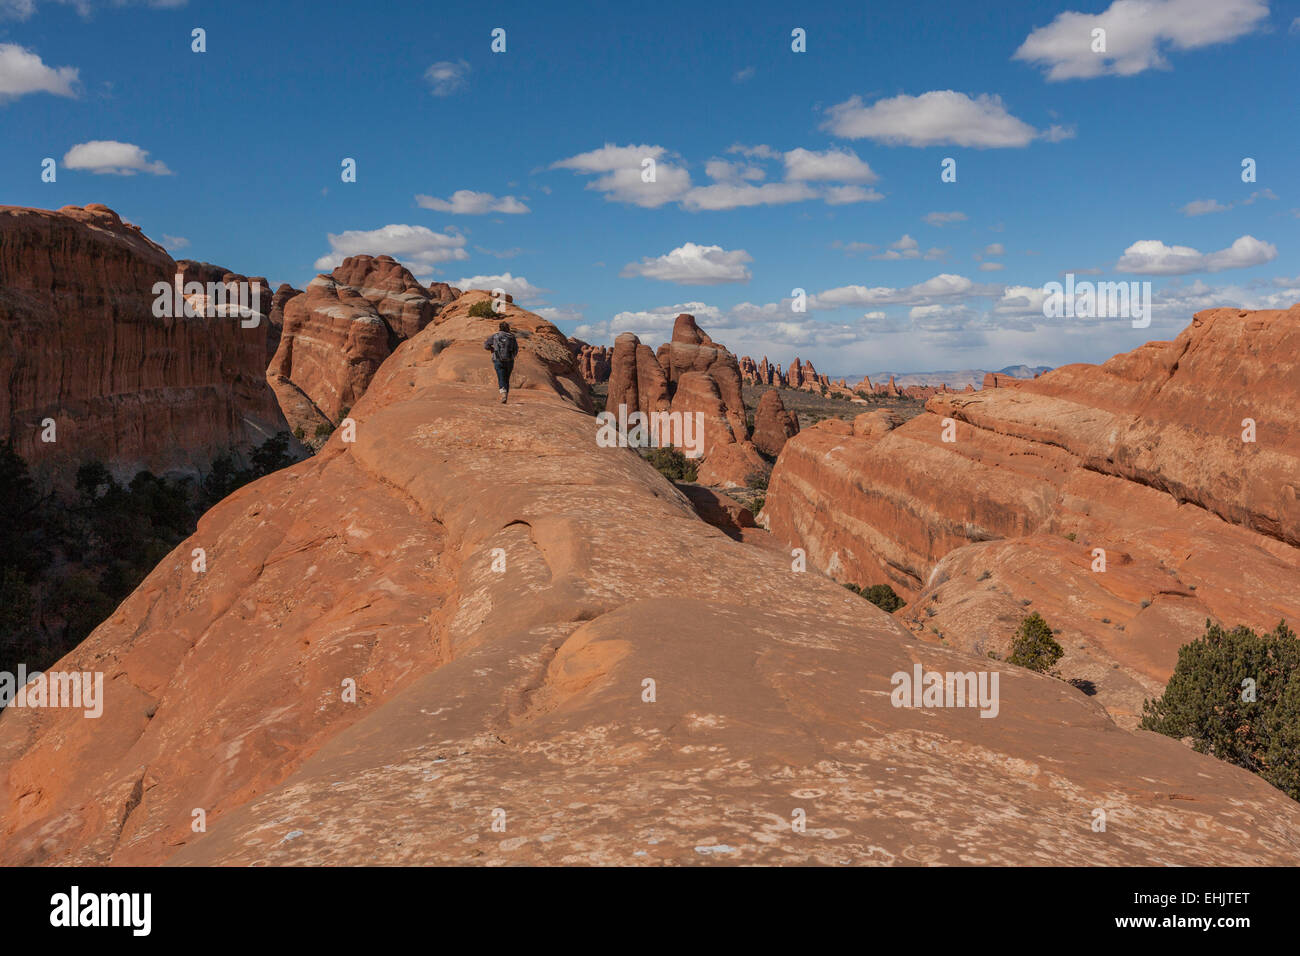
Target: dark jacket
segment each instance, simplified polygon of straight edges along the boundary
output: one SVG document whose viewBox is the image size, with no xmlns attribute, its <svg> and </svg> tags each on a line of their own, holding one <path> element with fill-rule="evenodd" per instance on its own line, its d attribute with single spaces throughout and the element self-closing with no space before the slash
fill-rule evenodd
<svg viewBox="0 0 1300 956">
<path fill-rule="evenodd" d="M 518 352 L 518 347 L 516 337 L 512 332 L 498 331 L 484 341 L 484 349 L 492 352 L 494 362 L 505 364 L 512 364 Z"/>
</svg>

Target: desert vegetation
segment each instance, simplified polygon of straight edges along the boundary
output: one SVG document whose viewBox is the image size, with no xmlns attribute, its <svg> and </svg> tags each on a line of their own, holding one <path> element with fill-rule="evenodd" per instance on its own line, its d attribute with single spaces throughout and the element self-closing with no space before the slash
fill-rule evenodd
<svg viewBox="0 0 1300 956">
<path fill-rule="evenodd" d="M 8 444 L 0 445 L 0 539 L 6 543 L 0 555 L 0 671 L 14 672 L 21 662 L 31 671 L 46 668 L 78 644 L 119 605 L 175 546 L 193 533 L 199 517 L 215 503 L 247 483 L 293 463 L 287 432 L 270 438 L 251 453 L 247 467 L 230 454 L 219 456 L 200 480 L 160 477 L 143 470 L 123 485 L 100 462 L 87 462 L 78 469 L 72 489 L 41 495 L 23 458 Z"/>
<path fill-rule="evenodd" d="M 1300 645 L 1295 632 L 1282 621 L 1274 630 L 1260 634 L 1242 625 L 1229 630 L 1207 620 L 1204 634 L 1180 649 L 1178 662 L 1161 697 L 1145 702 L 1142 728 L 1189 741 L 1197 752 L 1209 754 L 1254 772 L 1291 797 L 1300 801 Z"/>
</svg>

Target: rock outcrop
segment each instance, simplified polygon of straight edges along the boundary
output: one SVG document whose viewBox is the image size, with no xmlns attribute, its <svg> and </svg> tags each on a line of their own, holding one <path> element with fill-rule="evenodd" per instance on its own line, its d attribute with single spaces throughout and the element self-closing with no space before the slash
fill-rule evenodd
<svg viewBox="0 0 1300 956">
<path fill-rule="evenodd" d="M 138 470 L 197 475 L 218 455 L 232 451 L 241 454 L 288 427 L 265 380 L 269 325 L 265 317 L 273 299 L 264 279 L 250 279 L 207 263 L 176 262 L 159 246 L 102 204 L 51 211 L 0 206 L 0 441 L 9 440 L 43 480 L 66 484 L 82 462 L 100 460 L 122 480 L 130 480 Z M 241 320 L 237 308 L 214 302 L 209 316 L 207 293 L 184 295 L 184 282 L 248 281 L 245 298 L 251 311 L 254 285 L 259 293 L 258 313 Z M 178 274 L 183 276 L 181 302 L 168 295 L 170 315 L 155 315 L 158 282 L 173 288 Z M 54 422 L 53 441 L 47 441 L 47 422 Z M 185 302 L 200 314 L 186 317 Z"/>
<path fill-rule="evenodd" d="M 704 333 L 688 313 L 676 317 L 672 339 L 654 352 L 632 332 L 618 335 L 610 359 L 611 368 L 605 409 L 617 417 L 620 407 L 645 414 L 667 411 L 693 417 L 703 430 L 698 455 L 710 461 L 700 473 L 700 480 L 723 487 L 743 486 L 750 475 L 756 472 L 765 475 L 770 470 L 749 440 L 747 416 L 741 389 L 741 373 L 735 356 Z"/>
<path fill-rule="evenodd" d="M 1178 647 L 1199 635 L 1206 618 L 1265 629 L 1300 616 L 1300 433 L 1293 416 L 1300 399 L 1300 310 L 1284 311 L 1205 310 L 1174 342 L 1151 342 L 1099 366 L 1071 365 L 1005 388 L 1001 382 L 977 392 L 945 393 L 931 399 L 924 414 L 894 429 L 868 428 L 850 438 L 829 429 L 806 429 L 786 445 L 771 480 L 763 518 L 780 541 L 806 548 L 810 561 L 840 579 L 860 584 L 888 583 L 913 602 L 904 616 L 918 633 L 978 652 L 1005 653 L 1019 620 L 1033 608 L 1061 632 L 1063 676 L 1090 681 L 1118 720 L 1134 723 L 1143 697 L 1157 694 L 1176 663 Z"/>
<path fill-rule="evenodd" d="M 312 280 L 303 294 L 284 297 L 282 337 L 266 373 L 294 430 L 310 437 L 319 425 L 335 425 L 363 394 L 376 370 L 401 342 L 409 339 L 431 323 L 460 292 L 442 282 L 424 288 L 407 269 L 391 257 L 360 255 L 346 258 L 337 268 Z"/>
<path fill-rule="evenodd" d="M 786 409 L 778 389 L 771 389 L 761 396 L 755 414 L 754 421 L 753 442 L 759 451 L 773 458 L 777 457 L 787 440 L 800 432 L 797 414 Z"/>
<path fill-rule="evenodd" d="M 635 334 L 629 332 L 618 335 L 611 353 L 611 368 L 608 384 L 606 410 L 618 416 L 620 406 L 625 407 L 627 414 L 638 410 L 644 414 L 659 411 L 668 411 L 671 406 L 666 380 L 652 350 L 641 342 Z"/>
<path fill-rule="evenodd" d="M 790 556 L 741 545 L 703 522 L 670 483 L 628 449 L 598 447 L 583 383 L 563 336 L 547 322 L 510 306 L 509 321 L 525 331 L 511 405 L 496 404 L 490 364 L 480 345 L 494 321 L 468 317 L 468 293 L 388 357 L 353 410 L 355 442 L 336 433 L 317 456 L 243 488 L 221 503 L 87 641 L 52 669 L 105 672 L 103 716 L 87 720 L 77 710 L 8 708 L 0 717 L 0 861 L 7 864 L 902 863 L 1159 865 L 1290 864 L 1297 856 L 1300 806 L 1248 772 L 1190 751 L 1173 739 L 1120 731 L 1097 704 L 1059 680 L 1003 667 L 993 720 L 968 707 L 906 708 L 891 703 L 894 673 L 987 671 L 995 662 L 915 640 L 895 620 L 821 575 L 792 571 Z M 208 550 L 207 572 L 191 572 L 192 548 Z M 790 831 L 796 808 L 807 814 L 807 834 Z M 1092 831 L 1096 807 L 1108 811 L 1106 833 Z M 206 832 L 193 832 L 194 809 L 206 811 Z"/>
<path fill-rule="evenodd" d="M 612 366 L 612 350 L 605 346 L 593 346 L 571 336 L 568 340 L 569 347 L 578 362 L 580 373 L 589 385 L 603 384 L 609 380 Z"/>
</svg>

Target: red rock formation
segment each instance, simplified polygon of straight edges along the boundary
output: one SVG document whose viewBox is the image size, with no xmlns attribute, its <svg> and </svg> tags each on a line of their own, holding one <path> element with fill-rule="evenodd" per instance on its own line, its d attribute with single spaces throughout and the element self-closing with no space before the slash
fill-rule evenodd
<svg viewBox="0 0 1300 956">
<path fill-rule="evenodd" d="M 271 301 L 271 307 L 268 317 L 269 322 L 268 333 L 268 351 L 267 360 L 269 365 L 278 349 L 282 335 L 284 322 L 284 305 L 293 297 L 303 294 L 302 290 L 297 289 L 286 283 L 282 283 L 273 294 Z"/>
<path fill-rule="evenodd" d="M 173 284 L 178 271 L 194 280 L 242 278 L 222 268 L 195 263 L 183 266 L 106 206 L 95 204 L 52 211 L 0 206 L 0 440 L 10 440 L 44 480 L 67 481 L 82 461 L 102 460 L 120 479 L 129 480 L 138 471 L 199 473 L 218 455 L 231 450 L 245 452 L 287 426 L 264 379 L 268 332 L 264 314 L 251 328 L 235 314 L 163 317 L 154 315 L 155 283 Z M 41 441 L 44 420 L 55 421 L 55 442 Z M 266 294 L 258 304 L 263 313 L 272 303 L 264 280 L 254 280 Z"/>
<path fill-rule="evenodd" d="M 766 480 L 772 468 L 760 455 L 752 442 L 747 440 L 710 446 L 708 454 L 698 471 L 697 480 L 704 485 L 722 488 L 747 488 L 757 478 Z"/>
<path fill-rule="evenodd" d="M 715 415 L 709 388 L 698 383 L 689 389 L 684 399 L 697 400 L 703 403 L 697 406 L 687 401 L 679 402 L 677 396 L 682 378 L 691 373 L 703 373 L 712 380 L 727 428 L 712 429 L 710 444 L 743 441 L 748 437 L 746 412 L 741 389 L 740 370 L 735 356 L 722 346 L 715 343 L 698 326 L 692 314 L 679 314 L 675 320 L 672 339 L 659 348 L 657 357 L 666 377 L 674 410 L 702 411 L 709 417 Z"/>
<path fill-rule="evenodd" d="M 734 540 L 746 541 L 746 532 L 751 530 L 758 531 L 753 515 L 747 508 L 726 494 L 698 484 L 683 483 L 674 485 L 690 502 L 698 516 L 707 523 L 721 530 Z"/>
<path fill-rule="evenodd" d="M 625 406 L 628 412 L 640 411 L 644 414 L 657 411 L 668 411 L 671 406 L 666 379 L 651 349 L 642 343 L 635 334 L 628 332 L 617 336 L 612 352 L 606 410 L 617 415 L 620 406 Z"/>
<path fill-rule="evenodd" d="M 703 443 L 701 453 L 705 458 L 712 455 L 719 446 L 733 443 L 746 437 L 743 430 L 738 434 L 733 430 L 730 410 L 719 389 L 717 381 L 709 372 L 689 371 L 680 374 L 673 392 L 671 411 L 685 415 L 699 414 L 703 429 Z"/>
<path fill-rule="evenodd" d="M 757 384 L 784 387 L 786 383 L 784 375 L 779 368 L 770 364 L 766 356 L 758 363 L 748 356 L 744 356 L 739 359 L 739 366 L 742 382 L 749 384 Z"/>
<path fill-rule="evenodd" d="M 988 372 L 984 376 L 981 388 L 986 389 L 1008 387 L 1013 387 L 1026 380 L 998 373 Z"/>
<path fill-rule="evenodd" d="M 51 670 L 109 670 L 100 719 L 69 709 L 9 708 L 0 719 L 0 863 L 337 864 L 934 863 L 1148 865 L 1291 864 L 1300 806 L 1254 776 L 1160 736 L 1119 731 L 1097 704 L 1056 680 L 914 639 L 897 621 L 818 574 L 793 572 L 790 556 L 739 545 L 703 522 L 665 478 L 627 449 L 598 447 L 572 356 L 555 326 L 511 308 L 510 321 L 522 329 L 517 400 L 498 405 L 482 340 L 492 321 L 468 317 L 467 295 L 389 357 L 354 410 L 355 442 L 335 435 L 317 456 L 241 489 L 218 506 L 85 643 Z M 998 719 L 986 720 L 967 708 L 895 708 L 890 674 L 1000 670 Z M 780 837 L 794 800 L 834 839 Z M 1091 832 L 1089 813 L 1100 801 L 1123 827 L 1123 840 Z M 206 574 L 189 570 L 193 547 L 210 553 Z M 492 832 L 493 807 L 505 811 L 506 833 Z M 206 832 L 192 831 L 194 808 L 206 810 Z"/>
<path fill-rule="evenodd" d="M 924 414 L 885 434 L 846 440 L 808 429 L 787 444 L 772 477 L 763 517 L 778 539 L 807 548 L 809 560 L 840 578 L 862 584 L 889 583 L 913 600 L 913 625 L 972 650 L 1002 651 L 1029 605 L 1062 630 L 1063 673 L 1097 682 L 1102 701 L 1123 721 L 1134 722 L 1143 697 L 1156 694 L 1175 664 L 1178 646 L 1197 637 L 1205 618 L 1262 628 L 1300 616 L 1300 431 L 1294 421 L 1300 381 L 1278 356 L 1300 354 L 1300 305 L 1286 311 L 1205 310 L 1174 342 L 1152 342 L 1099 366 L 1072 365 L 1013 386 L 934 396 Z M 1256 441 L 1243 441 L 1246 420 L 1254 421 Z M 1096 549 L 1106 552 L 1105 572 L 1095 571 Z"/>
<path fill-rule="evenodd" d="M 1002 666 L 997 720 L 961 708 L 909 709 L 891 705 L 892 673 L 990 670 L 989 659 L 918 642 L 893 619 L 819 575 L 792 572 L 789 555 L 742 547 L 701 521 L 672 485 L 629 450 L 598 447 L 571 352 L 553 325 L 511 307 L 525 383 L 510 406 L 497 405 L 481 343 L 492 321 L 468 317 L 469 293 L 389 358 L 355 408 L 355 442 L 336 434 L 316 457 L 241 489 L 216 508 L 95 633 L 52 670 L 111 670 L 99 720 L 72 709 L 8 709 L 0 721 L 0 862 L 7 864 L 552 864 L 968 862 L 972 864 L 1287 864 L 1294 861 L 1300 807 L 1256 777 L 1159 736 L 1119 731 L 1098 705 L 1054 679 Z M 815 792 L 810 824 L 836 827 L 837 839 L 772 839 L 773 821 Z M 1087 824 L 1101 797 L 1126 839 L 1100 839 Z M 191 548 L 214 555 L 204 575 L 190 572 Z M 507 834 L 491 833 L 491 807 L 506 812 Z M 1019 812 L 988 819 L 1012 794 Z M 194 808 L 205 809 L 207 831 L 191 830 Z M 648 675 L 659 696 L 643 702 Z"/>
<path fill-rule="evenodd" d="M 427 289 L 392 257 L 363 255 L 346 258 L 332 273 L 317 275 L 304 294 L 286 298 L 281 341 L 266 373 L 291 424 L 310 435 L 321 421 L 337 424 L 343 413 L 358 401 L 376 370 L 398 345 L 434 321 L 455 289 L 440 282 Z"/>
<path fill-rule="evenodd" d="M 605 346 L 593 346 L 571 336 L 568 340 L 569 347 L 578 363 L 581 375 L 589 385 L 604 383 L 609 380 L 611 370 L 612 350 Z"/>
<path fill-rule="evenodd" d="M 795 413 L 787 411 L 778 389 L 770 389 L 760 398 L 755 414 L 753 442 L 760 452 L 774 458 L 778 455 L 788 439 L 797 434 L 799 430 L 798 418 Z"/>
</svg>

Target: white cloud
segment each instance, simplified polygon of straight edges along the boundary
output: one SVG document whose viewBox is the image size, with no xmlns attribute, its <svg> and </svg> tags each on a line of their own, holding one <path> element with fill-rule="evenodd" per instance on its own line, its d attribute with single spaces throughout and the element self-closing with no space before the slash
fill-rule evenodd
<svg viewBox="0 0 1300 956">
<path fill-rule="evenodd" d="M 1273 260 L 1277 255 L 1276 246 L 1245 235 L 1235 240 L 1230 247 L 1214 252 L 1203 254 L 1193 248 L 1184 246 L 1168 246 L 1158 240 L 1141 240 L 1128 247 L 1116 265 L 1117 271 L 1153 275 L 1179 275 L 1198 272 L 1216 272 L 1259 265 Z"/>
<path fill-rule="evenodd" d="M 748 66 L 736 72 L 733 76 L 733 82 L 738 83 L 746 82 L 754 76 L 756 72 L 756 68 L 752 66 Z"/>
<path fill-rule="evenodd" d="M 923 221 L 932 226 L 941 226 L 957 222 L 967 221 L 967 216 L 963 212 L 957 211 L 950 212 L 932 212 L 923 217 Z"/>
<path fill-rule="evenodd" d="M 497 275 L 476 275 L 459 279 L 453 285 L 463 290 L 476 289 L 490 290 L 500 288 L 513 297 L 516 302 L 522 304 L 538 300 L 547 290 L 534 286 L 523 276 L 515 277 L 509 272 Z"/>
<path fill-rule="evenodd" d="M 1179 209 L 1184 215 L 1190 217 L 1227 211 L 1238 205 L 1252 205 L 1259 199 L 1277 200 L 1279 197 L 1270 189 L 1266 188 L 1252 193 L 1247 198 L 1223 204 L 1214 199 L 1191 201 Z"/>
<path fill-rule="evenodd" d="M 916 285 L 900 288 L 853 285 L 829 289 L 809 297 L 808 304 L 809 309 L 830 309 L 848 306 L 925 305 L 968 296 L 993 296 L 1001 294 L 1001 287 L 980 286 L 963 276 L 951 274 L 941 274 Z"/>
<path fill-rule="evenodd" d="M 0 20 L 5 19 L 27 20 L 37 12 L 37 0 L 0 0 Z M 112 0 L 111 6 L 116 7 L 135 5 L 145 5 L 158 9 L 178 8 L 186 5 L 187 0 Z M 54 0 L 62 5 L 73 6 L 82 17 L 89 17 L 96 8 L 111 5 L 101 0 Z"/>
<path fill-rule="evenodd" d="M 425 227 L 402 224 L 390 224 L 375 230 L 351 230 L 327 236 L 332 252 L 316 260 L 314 267 L 319 271 L 328 271 L 340 264 L 345 257 L 356 255 L 388 255 L 400 261 L 419 277 L 433 274 L 435 264 L 450 261 L 466 260 L 470 257 L 465 249 L 465 237 L 456 233 L 438 233 Z"/>
<path fill-rule="evenodd" d="M 187 238 L 174 236 L 163 234 L 164 243 L 166 248 L 170 250 L 181 250 L 189 247 L 191 243 Z"/>
<path fill-rule="evenodd" d="M 999 262 L 987 261 L 980 264 L 979 269 L 986 272 L 995 271 L 1000 271 L 1004 269 L 1004 264 Z"/>
<path fill-rule="evenodd" d="M 1000 256 L 1005 254 L 1005 246 L 1001 243 L 994 243 L 987 246 L 986 247 L 983 254 L 987 256 Z"/>
<path fill-rule="evenodd" d="M 1023 147 L 1039 136 L 1049 136 L 1008 113 L 1000 97 L 983 93 L 975 98 L 950 90 L 925 92 L 919 96 L 901 95 L 866 106 L 859 95 L 830 108 L 823 127 L 835 135 L 850 139 L 869 138 L 892 145 L 925 146 L 949 144 L 979 148 Z"/>
<path fill-rule="evenodd" d="M 604 193 L 608 201 L 624 202 L 648 208 L 679 200 L 691 187 L 690 175 L 685 169 L 665 161 L 668 151 L 660 146 L 617 146 L 607 143 L 603 147 L 555 162 L 551 168 L 563 168 L 586 174 L 598 174 L 598 178 L 585 187 Z M 646 159 L 655 160 L 655 181 L 643 182 L 643 164 Z"/>
<path fill-rule="evenodd" d="M 713 182 L 708 185 L 693 185 L 690 174 L 668 150 L 658 145 L 620 146 L 607 143 L 602 148 L 554 162 L 551 168 L 563 168 L 598 177 L 586 187 L 604 193 L 607 200 L 653 208 L 675 202 L 688 211 L 713 211 L 755 206 L 776 205 L 820 199 L 831 205 L 877 201 L 884 198 L 878 191 L 857 185 L 879 178 L 852 150 L 813 151 L 800 148 L 782 154 L 766 146 L 745 147 L 736 144 L 727 151 L 758 160 L 780 159 L 786 167 L 785 181 L 754 184 L 766 178 L 766 172 L 756 163 L 732 162 L 714 157 L 705 164 L 705 172 Z M 645 160 L 655 160 L 655 181 L 644 182 Z M 837 181 L 836 185 L 817 187 L 809 184 Z"/>
<path fill-rule="evenodd" d="M 727 152 L 732 153 L 738 153 L 750 158 L 765 159 L 775 159 L 780 158 L 782 154 L 768 146 L 763 144 L 759 144 L 754 146 L 747 146 L 737 143 L 728 148 Z"/>
<path fill-rule="evenodd" d="M 776 205 L 815 199 L 819 195 L 816 190 L 802 182 L 775 182 L 756 186 L 746 183 L 717 183 L 690 189 L 681 199 L 683 208 L 693 211 L 708 210 L 721 210 L 760 205 Z"/>
<path fill-rule="evenodd" d="M 745 250 L 728 251 L 717 245 L 704 246 L 688 242 L 663 256 L 643 258 L 640 263 L 628 263 L 619 274 L 623 277 L 642 277 L 688 285 L 711 285 L 749 281 L 751 274 L 745 264 L 753 261 Z"/>
<path fill-rule="evenodd" d="M 1168 68 L 1164 49 L 1184 51 L 1230 42 L 1263 26 L 1268 18 L 1268 0 L 1117 0 L 1098 15 L 1070 11 L 1059 14 L 1049 25 L 1033 30 L 1012 57 L 1045 68 L 1048 80 L 1065 80 L 1109 75 L 1130 76 L 1152 68 Z M 1105 29 L 1105 52 L 1093 52 L 1093 29 Z"/>
<path fill-rule="evenodd" d="M 866 188 L 857 185 L 827 186 L 822 195 L 827 205 L 841 205 L 862 202 L 874 202 L 883 200 L 885 196 L 873 188 Z"/>
<path fill-rule="evenodd" d="M 529 208 L 513 196 L 496 197 L 490 193 L 467 190 L 456 190 L 448 200 L 417 193 L 415 198 L 418 205 L 423 208 L 455 214 L 479 215 L 489 213 L 521 214 L 530 212 Z"/>
<path fill-rule="evenodd" d="M 1183 206 L 1180 211 L 1186 216 L 1191 217 L 1230 210 L 1232 205 L 1224 205 L 1213 199 L 1191 201 Z"/>
<path fill-rule="evenodd" d="M 450 95 L 466 85 L 470 66 L 464 59 L 456 61 L 441 61 L 433 64 L 426 70 L 424 77 L 430 85 L 430 91 L 434 96 L 443 97 Z"/>
<path fill-rule="evenodd" d="M 802 148 L 797 148 L 783 154 L 787 180 L 850 183 L 875 183 L 880 177 L 850 149 L 832 149 L 821 152 L 812 151 Z"/>
<path fill-rule="evenodd" d="M 766 172 L 760 167 L 752 164 L 736 163 L 714 158 L 706 162 L 705 173 L 712 179 L 719 182 L 737 182 L 743 180 L 751 180 L 760 181 L 766 178 Z"/>
<path fill-rule="evenodd" d="M 170 171 L 162 161 L 150 161 L 148 152 L 135 145 L 116 141 L 91 141 L 75 145 L 64 155 L 63 164 L 66 168 L 89 171 L 96 174 L 131 175 L 141 172 L 157 175 L 171 175 Z"/>
<path fill-rule="evenodd" d="M 53 68 L 46 66 L 37 54 L 16 44 L 0 43 L 0 103 L 30 93 L 43 92 L 69 97 L 76 96 L 74 86 L 78 81 L 79 71 L 72 67 Z"/>
<path fill-rule="evenodd" d="M 877 255 L 870 257 L 878 260 L 893 261 L 904 259 L 918 259 L 923 257 L 918 241 L 906 234 L 889 246 L 887 250 Z M 938 259 L 944 255 L 945 249 L 931 248 L 924 255 L 924 259 Z"/>
</svg>

